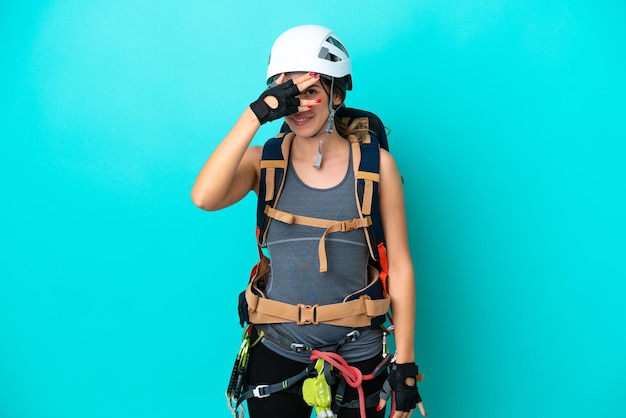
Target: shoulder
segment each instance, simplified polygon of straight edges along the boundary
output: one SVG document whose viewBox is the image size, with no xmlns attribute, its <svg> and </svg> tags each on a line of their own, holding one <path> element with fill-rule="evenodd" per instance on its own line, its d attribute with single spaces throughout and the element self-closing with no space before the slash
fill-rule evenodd
<svg viewBox="0 0 626 418">
<path fill-rule="evenodd" d="M 398 172 L 396 161 L 390 152 L 386 150 L 381 148 L 380 151 L 380 167 L 381 175 L 384 173 L 389 173 Z"/>
<path fill-rule="evenodd" d="M 388 151 L 381 149 L 380 156 L 380 183 L 379 194 L 382 198 L 383 194 L 386 197 L 382 200 L 390 200 L 395 202 L 397 198 L 403 194 L 403 180 L 394 158 Z"/>
</svg>

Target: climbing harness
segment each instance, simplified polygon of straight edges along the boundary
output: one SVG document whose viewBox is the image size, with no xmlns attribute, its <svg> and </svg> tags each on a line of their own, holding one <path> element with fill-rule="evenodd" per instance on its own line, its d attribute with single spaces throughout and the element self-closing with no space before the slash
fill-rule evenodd
<svg viewBox="0 0 626 418">
<path fill-rule="evenodd" d="M 306 344 L 293 342 L 290 340 L 288 336 L 284 335 L 278 330 L 270 326 L 264 324 L 255 326 L 261 336 L 265 339 L 284 350 L 291 351 L 298 353 L 305 352 L 312 352 L 313 350 L 324 351 L 337 351 L 341 346 L 359 339 L 361 335 L 360 331 L 356 329 L 349 332 L 340 340 L 333 343 L 312 347 Z"/>
<path fill-rule="evenodd" d="M 354 330 L 347 334 L 345 338 L 332 345 L 332 351 L 325 351 L 302 344 L 287 344 L 285 337 L 274 334 L 263 327 L 253 333 L 252 326 L 248 326 L 244 332 L 241 346 L 236 358 L 226 394 L 229 408 L 235 418 L 242 418 L 245 413 L 242 403 L 249 398 L 265 398 L 276 392 L 292 389 L 302 382 L 301 393 L 307 405 L 314 407 L 318 418 L 326 418 L 335 417 L 340 408 L 360 408 L 361 416 L 365 418 L 365 409 L 377 405 L 380 391 L 365 397 L 361 383 L 376 378 L 393 360 L 393 356 L 388 355 L 387 336 L 392 332 L 393 327 L 383 328 L 383 355 L 381 360 L 372 372 L 364 375 L 358 368 L 350 365 L 336 352 L 341 346 L 359 338 L 359 330 Z M 309 351 L 311 362 L 298 374 L 282 381 L 272 384 L 262 384 L 250 387 L 245 384 L 247 362 L 248 364 L 249 349 L 265 338 L 284 346 L 288 346 L 294 351 Z M 343 397 L 347 385 L 357 390 L 358 399 L 350 402 L 344 402 Z M 337 389 L 333 395 L 330 387 L 337 383 Z"/>
</svg>

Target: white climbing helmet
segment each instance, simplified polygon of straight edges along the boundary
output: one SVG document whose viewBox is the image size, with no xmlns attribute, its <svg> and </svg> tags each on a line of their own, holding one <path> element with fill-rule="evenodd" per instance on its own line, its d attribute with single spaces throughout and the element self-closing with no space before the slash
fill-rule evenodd
<svg viewBox="0 0 626 418">
<path fill-rule="evenodd" d="M 348 76 L 346 86 L 347 90 L 352 90 L 352 64 L 346 49 L 334 33 L 328 28 L 317 25 L 304 25 L 292 28 L 281 34 L 274 43 L 271 52 L 267 72 L 267 83 L 273 82 L 274 77 L 282 73 L 295 72 L 314 72 L 336 78 Z"/>
</svg>

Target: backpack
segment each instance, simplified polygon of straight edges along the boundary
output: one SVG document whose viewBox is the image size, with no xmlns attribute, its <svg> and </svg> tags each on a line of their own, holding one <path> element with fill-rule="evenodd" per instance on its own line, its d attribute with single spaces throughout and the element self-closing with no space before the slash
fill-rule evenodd
<svg viewBox="0 0 626 418">
<path fill-rule="evenodd" d="M 386 288 L 387 262 L 383 231 L 378 199 L 380 168 L 380 148 L 388 150 L 387 131 L 379 117 L 370 112 L 351 108 L 340 107 L 335 115 L 349 125 L 360 119 L 370 132 L 369 137 L 361 143 L 352 135 L 350 139 L 355 173 L 355 193 L 360 216 L 353 220 L 337 221 L 305 217 L 279 211 L 276 207 L 284 182 L 290 146 L 294 135 L 284 123 L 278 136 L 268 140 L 263 147 L 257 207 L 257 226 L 256 231 L 260 260 L 252 270 L 248 286 L 240 296 L 239 312 L 241 325 L 248 323 L 259 323 L 295 322 L 300 325 L 320 322 L 350 327 L 378 326 L 385 322 L 389 306 L 389 299 Z M 291 305 L 267 299 L 263 293 L 269 271 L 269 260 L 263 253 L 270 224 L 273 219 L 283 222 L 301 224 L 326 229 L 319 243 L 320 271 L 326 271 L 325 238 L 328 234 L 362 228 L 370 251 L 368 269 L 370 273 L 369 284 L 359 291 L 347 296 L 342 303 L 321 306 Z"/>
</svg>

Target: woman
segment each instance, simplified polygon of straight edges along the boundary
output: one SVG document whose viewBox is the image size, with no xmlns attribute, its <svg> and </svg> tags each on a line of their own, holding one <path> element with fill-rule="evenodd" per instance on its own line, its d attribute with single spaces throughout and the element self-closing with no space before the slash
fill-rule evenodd
<svg viewBox="0 0 626 418">
<path fill-rule="evenodd" d="M 267 72 L 268 89 L 244 111 L 234 126 L 208 159 L 198 176 L 192 191 L 192 199 L 197 206 L 206 210 L 217 210 L 239 202 L 251 189 L 259 194 L 262 147 L 249 146 L 261 124 L 283 117 L 292 134 L 284 187 L 276 209 L 308 217 L 330 219 L 349 219 L 360 216 L 354 196 L 353 149 L 348 138 L 366 138 L 367 129 L 357 124 L 349 127 L 335 119 L 335 111 L 343 105 L 347 90 L 352 88 L 351 61 L 343 45 L 331 30 L 320 26 L 308 25 L 293 28 L 282 34 L 274 43 Z M 274 221 L 267 232 L 267 245 L 271 260 L 271 274 L 266 290 L 266 298 L 292 304 L 323 305 L 341 302 L 346 296 L 368 285 L 367 265 L 369 253 L 365 235 L 362 230 L 347 231 L 337 238 L 328 236 L 325 240 L 326 272 L 319 268 L 320 228 Z M 378 199 L 388 255 L 388 289 L 395 331 L 396 359 L 388 379 L 386 371 L 363 383 L 364 395 L 376 396 L 374 403 L 366 408 L 368 417 L 383 417 L 386 396 L 377 396 L 387 379 L 395 396 L 396 418 L 408 417 L 417 404 L 422 415 L 426 415 L 416 387 L 417 368 L 414 362 L 415 289 L 413 267 L 409 251 L 401 178 L 393 158 L 388 152 L 381 150 L 379 194 Z M 358 327 L 358 337 L 344 344 L 346 338 L 355 328 L 322 323 L 318 324 L 287 322 L 275 324 L 255 324 L 255 333 L 265 336 L 250 351 L 247 379 L 248 387 L 273 384 L 298 374 L 310 363 L 311 351 L 293 349 L 302 346 L 324 349 L 343 341 L 335 351 L 366 375 L 380 363 L 382 330 L 375 327 Z M 248 405 L 251 417 L 309 417 L 312 409 L 298 392 L 283 390 L 267 396 L 251 396 Z M 360 408 L 341 407 L 338 412 L 338 417 L 358 417 Z M 348 388 L 343 399 L 347 402 L 358 399 L 357 389 Z"/>
</svg>

